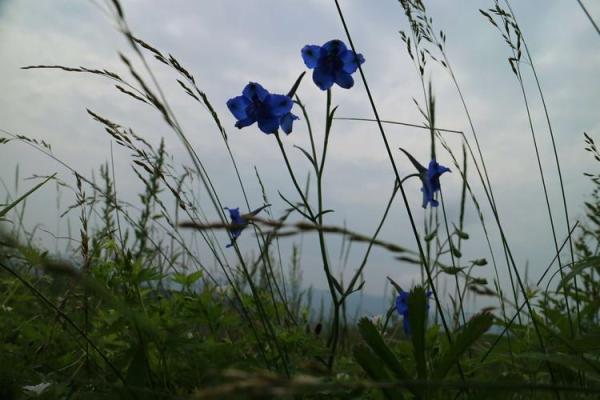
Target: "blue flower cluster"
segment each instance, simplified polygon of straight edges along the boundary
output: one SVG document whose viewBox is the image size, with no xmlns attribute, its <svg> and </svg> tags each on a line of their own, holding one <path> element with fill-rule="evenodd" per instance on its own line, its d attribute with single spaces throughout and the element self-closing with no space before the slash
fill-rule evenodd
<svg viewBox="0 0 600 400">
<path fill-rule="evenodd" d="M 399 294 L 396 299 L 395 307 L 396 305 L 396 310 L 399 314 L 403 316 L 403 328 L 406 335 L 411 336 L 411 329 L 409 319 L 409 309 L 408 304 L 409 292 L 406 292 L 400 289 Z M 431 291 L 427 291 L 426 295 L 428 300 L 431 297 L 432 293 Z M 429 308 L 429 304 L 427 304 L 427 311 Z"/>
<path fill-rule="evenodd" d="M 259 84 L 251 81 L 244 89 L 242 95 L 227 100 L 227 106 L 237 120 L 235 126 L 240 129 L 253 124 L 257 122 L 260 130 L 266 134 L 276 133 L 280 128 L 287 134 L 292 133 L 293 121 L 299 118 L 291 112 L 293 102 L 290 96 L 270 93 Z M 350 89 L 355 82 L 351 76 L 365 60 L 363 56 L 347 49 L 346 45 L 339 40 L 331 40 L 322 46 L 310 45 L 305 46 L 301 52 L 304 61 L 308 68 L 314 69 L 313 76 L 314 81 L 321 90 L 329 90 L 335 82 L 342 88 Z"/>
<path fill-rule="evenodd" d="M 236 119 L 235 126 L 240 129 L 251 125 L 256 122 L 260 130 L 266 134 L 275 134 L 280 129 L 288 135 L 292 132 L 293 122 L 299 118 L 292 113 L 293 101 L 291 97 L 300 81 L 300 77 L 288 95 L 272 94 L 256 82 L 249 82 L 242 91 L 242 95 L 227 100 L 227 107 Z M 347 48 L 342 41 L 335 39 L 327 42 L 321 46 L 315 45 L 307 45 L 302 48 L 301 55 L 305 64 L 309 69 L 313 69 L 313 81 L 322 90 L 330 90 L 334 84 L 346 89 L 353 87 L 354 83 L 352 76 L 365 61 L 363 55 Z M 437 163 L 434 155 L 427 168 L 416 161 L 410 154 L 403 150 L 417 169 L 422 182 L 423 208 L 430 204 L 434 208 L 440 204 L 435 198 L 435 193 L 440 191 L 440 175 L 451 170 Z M 230 229 L 233 243 L 248 223 L 239 213 L 239 209 L 229 209 L 230 216 L 233 225 L 240 225 L 240 228 Z M 403 291 L 397 300 L 401 302 L 403 298 Z M 401 305 L 397 301 L 397 306 L 400 313 Z M 405 328 L 408 323 L 405 317 Z"/>
</svg>

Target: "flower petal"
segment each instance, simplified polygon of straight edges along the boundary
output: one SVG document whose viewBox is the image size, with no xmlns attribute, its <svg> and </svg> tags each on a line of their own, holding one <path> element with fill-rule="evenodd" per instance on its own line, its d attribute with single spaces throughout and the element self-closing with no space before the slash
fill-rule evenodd
<svg viewBox="0 0 600 400">
<path fill-rule="evenodd" d="M 237 120 L 242 120 L 247 118 L 246 109 L 250 102 L 245 96 L 237 96 L 227 101 L 227 106 L 231 112 Z"/>
<path fill-rule="evenodd" d="M 256 123 L 256 119 L 252 117 L 247 117 L 247 118 L 240 120 L 237 121 L 235 125 L 238 129 L 241 129 L 247 126 L 252 125 L 255 121 Z"/>
<path fill-rule="evenodd" d="M 408 312 L 408 292 L 405 292 L 401 290 L 398 295 L 396 299 L 396 309 L 399 314 L 404 315 Z"/>
<path fill-rule="evenodd" d="M 343 63 L 343 70 L 347 73 L 352 74 L 357 70 L 359 65 L 365 62 L 365 60 L 361 53 L 355 54 L 352 50 L 348 50 L 343 53 L 340 57 Z"/>
<path fill-rule="evenodd" d="M 278 116 L 280 117 L 290 112 L 292 108 L 293 104 L 292 100 L 289 96 L 275 94 L 271 94 L 271 95 L 267 97 L 265 102 L 270 113 L 274 116 Z"/>
<path fill-rule="evenodd" d="M 290 112 L 282 117 L 281 118 L 280 123 L 282 130 L 287 134 L 291 134 L 292 130 L 293 121 L 299 119 L 298 117 Z"/>
<path fill-rule="evenodd" d="M 313 45 L 305 45 L 301 51 L 302 57 L 306 66 L 311 69 L 316 67 L 320 56 L 321 56 L 321 46 Z"/>
<path fill-rule="evenodd" d="M 260 130 L 265 133 L 267 134 L 271 134 L 276 132 L 279 127 L 279 122 L 280 118 L 278 117 L 268 117 L 266 118 L 262 118 L 258 120 L 258 125 Z"/>
<path fill-rule="evenodd" d="M 322 90 L 327 90 L 331 88 L 334 82 L 335 78 L 333 74 L 327 72 L 325 69 L 317 67 L 313 72 L 313 80 L 316 85 Z"/>
<path fill-rule="evenodd" d="M 346 46 L 341 40 L 335 39 L 330 41 L 329 41 L 322 46 L 323 49 L 329 54 L 340 55 L 346 51 L 347 51 L 347 47 Z"/>
<path fill-rule="evenodd" d="M 259 84 L 254 82 L 250 82 L 243 90 L 243 95 L 249 100 L 254 102 L 257 98 L 259 101 L 263 101 L 270 93 Z"/>
<path fill-rule="evenodd" d="M 337 71 L 335 75 L 335 83 L 339 85 L 341 87 L 346 89 L 350 89 L 354 84 L 354 80 L 350 74 L 343 71 Z"/>
</svg>

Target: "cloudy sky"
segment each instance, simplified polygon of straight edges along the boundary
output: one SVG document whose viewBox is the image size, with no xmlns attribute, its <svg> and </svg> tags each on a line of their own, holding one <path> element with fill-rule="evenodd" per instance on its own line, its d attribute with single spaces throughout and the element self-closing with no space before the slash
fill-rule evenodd
<svg viewBox="0 0 600 400">
<path fill-rule="evenodd" d="M 21 71 L 20 66 L 43 64 L 105 68 L 128 75 L 117 54 L 130 51 L 104 10 L 102 0 L 0 0 L 0 129 L 50 142 L 55 155 L 88 177 L 110 158 L 110 140 L 101 127 L 86 115 L 87 107 L 129 127 L 155 145 L 163 136 L 177 166 L 191 163 L 176 137 L 153 112 L 116 92 L 109 82 L 100 78 L 54 71 Z M 296 198 L 274 138 L 263 134 L 254 126 L 238 131 L 224 103 L 240 93 L 247 81 L 259 82 L 272 92 L 285 93 L 305 67 L 299 53 L 304 44 L 321 44 L 333 38 L 346 39 L 332 0 L 232 0 L 210 1 L 186 0 L 122 0 L 133 33 L 160 49 L 174 55 L 194 75 L 199 86 L 207 93 L 225 125 L 253 207 L 263 202 L 253 167 L 260 171 L 276 215 L 287 207 L 278 198 L 277 191 Z M 530 280 L 535 280 L 553 256 L 553 243 L 522 95 L 506 59 L 511 55 L 502 39 L 477 9 L 491 7 L 492 1 L 433 1 L 426 2 L 436 30 L 443 29 L 447 37 L 447 51 L 471 112 L 487 164 L 502 221 L 520 269 L 529 264 Z M 582 204 L 592 189 L 582 172 L 596 172 L 597 166 L 584 150 L 583 132 L 599 136 L 600 39 L 575 0 L 516 0 L 511 2 L 535 63 L 546 98 L 557 141 L 572 222 L 583 216 Z M 325 221 L 367 234 L 373 232 L 384 209 L 394 177 L 379 133 L 373 123 L 337 121 L 333 127 L 325 179 L 325 207 L 336 209 Z M 407 21 L 397 0 L 342 0 L 342 5 L 357 48 L 366 58 L 364 69 L 382 118 L 420 124 L 423 120 L 412 99 L 422 101 L 419 79 L 397 31 L 407 29 Z M 208 114 L 179 90 L 172 73 L 159 65 L 152 65 L 191 142 L 206 165 L 225 204 L 233 206 L 244 204 L 231 164 Z M 73 185 L 74 179 L 62 166 L 22 144 L 12 143 L 0 147 L 1 177 L 12 194 L 17 163 L 22 177 L 57 172 L 62 179 Z M 523 64 L 524 77 L 561 242 L 566 233 L 551 145 L 529 67 Z M 71 193 L 48 186 L 29 201 L 26 223 L 62 236 L 67 232 L 67 218 L 56 218 L 74 200 Z M 469 131 L 458 96 L 446 72 L 434 67 L 429 72 L 437 99 L 437 126 Z M 408 286 L 420 275 L 414 266 L 397 262 L 390 254 L 376 249 L 366 269 L 366 292 L 381 295 L 387 275 Z M 429 144 L 426 131 L 402 126 L 385 126 L 392 150 L 402 146 L 426 164 Z M 337 116 L 372 118 L 364 87 L 356 75 L 357 84 L 352 90 L 333 89 L 333 102 L 339 106 Z M 397 198 L 380 238 L 416 249 L 402 202 Z M 139 184 L 132 173 L 127 152 L 114 147 L 119 198 L 134 201 Z M 325 95 L 306 78 L 298 91 L 309 111 L 318 137 L 322 139 Z M 465 245 L 464 260 L 489 256 L 473 206 L 468 204 L 466 232 L 472 237 Z M 326 288 L 313 237 L 304 240 L 303 265 L 304 283 Z M 297 175 L 306 177 L 309 165 L 291 145 L 309 146 L 306 126 L 300 120 L 286 140 Z M 458 173 L 444 175 L 442 180 L 450 221 L 457 220 L 461 181 Z M 418 224 L 424 219 L 418 181 L 405 185 Z M 475 192 L 483 208 L 494 243 L 499 243 L 481 187 L 472 175 Z M 395 160 L 402 174 L 412 173 L 410 163 L 395 149 Z M 347 269 L 355 269 L 365 248 L 354 246 Z M 50 234 L 38 230 L 39 241 L 61 250 L 66 244 L 55 244 Z M 239 240 L 243 251 L 250 252 L 255 242 L 247 235 Z M 600 20 L 600 3 L 586 1 L 589 12 Z M 340 238 L 331 238 L 329 245 L 334 261 L 339 251 Z M 450 134 L 446 137 L 455 151 L 460 154 L 460 137 Z M 441 164 L 450 165 L 450 157 L 442 152 L 437 156 Z M 485 267 L 478 275 L 491 278 L 491 268 Z M 34 184 L 30 181 L 20 181 L 20 191 Z M 287 255 L 293 240 L 281 242 Z M 71 226 L 77 227 L 77 215 L 71 215 Z"/>
</svg>

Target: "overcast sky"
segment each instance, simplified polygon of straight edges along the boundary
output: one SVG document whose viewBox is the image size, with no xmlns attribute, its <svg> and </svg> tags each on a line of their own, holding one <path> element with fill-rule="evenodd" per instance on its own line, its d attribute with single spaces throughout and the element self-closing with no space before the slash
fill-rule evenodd
<svg viewBox="0 0 600 400">
<path fill-rule="evenodd" d="M 77 0 L 0 0 L 0 128 L 50 142 L 55 155 L 88 176 L 110 157 L 110 140 L 101 127 L 86 115 L 87 107 L 131 128 L 155 145 L 164 136 L 177 165 L 191 163 L 176 137 L 153 112 L 120 94 L 104 79 L 55 71 L 20 71 L 21 65 L 44 64 L 106 68 L 127 75 L 117 53 L 129 49 L 97 2 Z M 255 125 L 239 131 L 224 102 L 239 94 L 248 81 L 259 82 L 272 92 L 285 93 L 305 67 L 299 53 L 304 44 L 321 44 L 333 38 L 346 39 L 332 0 L 199 1 L 195 0 L 123 0 L 125 13 L 135 34 L 162 50 L 175 55 L 207 93 L 225 125 L 253 206 L 263 203 L 253 167 L 261 173 L 276 216 L 286 208 L 276 192 L 296 197 L 273 137 L 262 134 Z M 426 2 L 436 29 L 446 31 L 448 53 L 473 116 L 505 229 L 520 269 L 529 263 L 531 280 L 535 280 L 553 256 L 553 244 L 522 96 L 507 61 L 509 53 L 504 42 L 477 9 L 491 7 L 492 1 L 435 1 Z M 572 222 L 583 215 L 582 204 L 592 189 L 582 172 L 596 172 L 597 166 L 584 150 L 583 131 L 597 138 L 599 130 L 600 39 L 575 1 L 517 0 L 511 2 L 533 57 L 544 90 L 559 149 Z M 367 234 L 374 231 L 389 196 L 393 175 L 377 126 L 360 122 L 337 121 L 333 127 L 325 179 L 325 207 L 336 209 L 325 221 Z M 382 118 L 414 123 L 424 122 L 412 99 L 423 101 L 418 77 L 397 31 L 408 29 L 400 3 L 393 0 L 343 0 L 342 5 L 356 45 L 365 58 L 364 70 Z M 244 205 L 222 142 L 208 114 L 177 88 L 173 74 L 159 65 L 153 66 L 195 149 L 205 163 L 226 206 Z M 56 172 L 71 185 L 75 181 L 63 167 L 22 144 L 12 143 L 0 147 L 1 177 L 12 189 L 16 164 L 22 177 Z M 561 242 L 566 233 L 556 172 L 542 109 L 527 65 L 522 66 Z M 29 201 L 26 222 L 31 227 L 39 223 L 49 232 L 65 235 L 68 220 L 56 216 L 74 201 L 67 191 L 57 200 L 56 188 L 48 187 Z M 391 254 L 376 249 L 366 269 L 367 293 L 381 294 L 387 275 L 408 286 L 420 275 L 414 266 L 397 262 Z M 468 131 L 464 112 L 447 73 L 434 67 L 430 73 L 438 103 L 437 126 Z M 340 116 L 372 118 L 364 87 L 356 74 L 356 85 L 350 91 L 335 87 L 332 95 Z M 406 127 L 385 126 L 392 149 L 402 146 L 426 164 L 429 143 L 426 131 Z M 402 203 L 398 197 L 380 238 L 416 249 Z M 307 78 L 297 92 L 308 107 L 317 136 L 322 138 L 325 95 Z M 125 150 L 114 148 L 119 198 L 134 201 L 138 186 Z M 473 206 L 468 205 L 466 230 L 472 237 L 465 245 L 464 260 L 489 256 Z M 304 241 L 303 266 L 304 283 L 326 288 L 313 238 Z M 309 146 L 306 125 L 298 120 L 291 135 L 284 138 L 299 177 L 307 175 L 309 165 L 291 145 Z M 461 181 L 458 173 L 443 175 L 442 180 L 450 221 L 457 221 Z M 418 181 L 406 184 L 411 207 L 420 226 L 424 215 Z M 480 184 L 471 177 L 495 244 L 499 242 Z M 403 175 L 413 172 L 407 159 L 395 150 L 395 159 Z M 353 270 L 360 262 L 363 247 L 355 246 L 348 268 Z M 255 243 L 247 232 L 239 240 L 242 250 L 250 252 Z M 596 20 L 600 20 L 600 3 L 587 0 L 586 5 Z M 339 238 L 329 240 L 333 259 L 339 251 Z M 460 139 L 449 134 L 448 141 L 459 155 Z M 54 246 L 51 236 L 39 230 L 39 239 Z M 451 165 L 449 156 L 440 151 L 440 164 Z M 492 277 L 489 265 L 478 275 Z M 282 241 L 286 255 L 293 240 Z M 77 226 L 77 215 L 70 216 L 73 228 Z M 22 191 L 34 182 L 20 182 Z"/>
</svg>

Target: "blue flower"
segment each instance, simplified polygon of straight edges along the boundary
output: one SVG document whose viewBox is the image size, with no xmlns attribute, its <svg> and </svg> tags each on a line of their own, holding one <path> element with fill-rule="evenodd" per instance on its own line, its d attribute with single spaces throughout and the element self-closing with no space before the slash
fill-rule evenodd
<svg viewBox="0 0 600 400">
<path fill-rule="evenodd" d="M 225 207 L 229 214 L 231 221 L 231 226 L 228 230 L 230 234 L 231 238 L 231 243 L 225 246 L 228 248 L 232 247 L 234 243 L 241 234 L 243 230 L 247 227 L 251 218 L 255 216 L 261 211 L 266 208 L 270 206 L 270 204 L 266 204 L 246 214 L 241 215 L 238 208 L 231 208 Z"/>
<path fill-rule="evenodd" d="M 357 70 L 359 65 L 365 62 L 365 60 L 361 53 L 357 54 L 352 50 L 348 50 L 345 44 L 339 40 L 331 40 L 322 46 L 314 45 L 305 45 L 301 52 L 304 62 L 309 69 L 314 69 L 313 74 L 313 80 L 318 87 L 322 90 L 329 90 L 335 83 L 343 88 L 348 89 L 353 86 L 354 81 L 351 75 Z"/>
<path fill-rule="evenodd" d="M 433 208 L 439 205 L 438 201 L 434 199 L 435 192 L 440 191 L 441 188 L 439 179 L 442 174 L 446 172 L 451 172 L 450 169 L 437 163 L 435 156 L 430 162 L 427 169 L 422 165 L 408 152 L 402 148 L 399 148 L 409 159 L 414 166 L 418 170 L 418 175 L 423 185 L 421 189 L 423 196 L 423 200 L 422 207 L 425 209 L 430 202 Z"/>
<path fill-rule="evenodd" d="M 232 247 L 234 243 L 248 223 L 244 217 L 240 215 L 239 208 L 229 208 L 225 208 L 229 213 L 232 227 L 228 229 L 231 236 L 231 243 L 226 246 L 227 248 Z"/>
<path fill-rule="evenodd" d="M 441 165 L 434 159 L 432 159 L 427 169 L 423 169 L 419 174 L 423 184 L 421 191 L 423 192 L 423 208 L 426 208 L 429 202 L 433 208 L 439 205 L 438 201 L 434 199 L 434 194 L 441 189 L 439 179 L 442 174 L 446 172 L 450 172 L 450 169 Z"/>
<path fill-rule="evenodd" d="M 241 96 L 234 97 L 227 101 L 228 108 L 237 120 L 235 126 L 240 129 L 258 122 L 259 129 L 266 134 L 271 134 L 276 132 L 280 127 L 287 134 L 291 133 L 293 123 L 298 117 L 291 113 L 293 103 L 291 98 L 285 95 L 271 94 L 259 84 L 251 81 L 244 89 Z"/>
<path fill-rule="evenodd" d="M 411 329 L 409 319 L 409 311 L 408 304 L 409 292 L 406 292 L 400 289 L 399 294 L 396 299 L 395 307 L 397 312 L 403 316 L 403 328 L 406 335 L 411 336 Z M 426 294 L 428 300 L 431 297 L 432 293 L 431 291 L 427 291 Z M 429 309 L 429 305 L 427 302 L 427 310 Z"/>
</svg>

